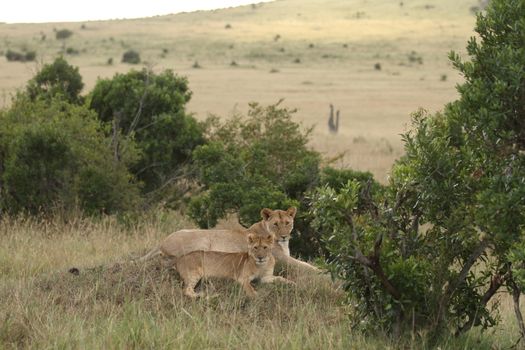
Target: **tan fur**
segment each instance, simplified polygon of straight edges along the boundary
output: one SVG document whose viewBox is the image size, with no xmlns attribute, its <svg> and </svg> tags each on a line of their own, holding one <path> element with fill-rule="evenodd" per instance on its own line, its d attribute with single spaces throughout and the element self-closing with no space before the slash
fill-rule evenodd
<svg viewBox="0 0 525 350">
<path fill-rule="evenodd" d="M 139 260 L 143 261 L 159 254 L 161 254 L 167 257 L 177 258 L 192 252 L 201 251 L 208 251 L 230 253 L 235 253 L 246 252 L 246 238 L 248 231 L 260 235 L 272 234 L 275 238 L 272 250 L 273 255 L 279 264 L 283 264 L 288 267 L 295 267 L 301 269 L 305 269 L 319 271 L 317 268 L 307 263 L 291 257 L 288 245 L 293 226 L 293 222 L 296 212 L 296 208 L 292 207 L 287 210 L 272 210 L 267 208 L 261 209 L 261 214 L 262 220 L 254 224 L 246 230 L 204 230 L 200 229 L 182 230 L 175 232 L 170 235 L 162 242 L 160 246 L 155 248 Z"/>
<path fill-rule="evenodd" d="M 201 251 L 196 251 L 174 259 L 176 268 L 184 282 L 184 294 L 192 298 L 199 296 L 194 289 L 199 280 L 204 277 L 217 277 L 233 279 L 240 283 L 247 295 L 252 297 L 257 294 L 251 283 L 255 279 L 259 279 L 264 283 L 268 283 L 276 281 L 281 281 L 287 283 L 294 283 L 278 276 L 273 276 L 273 272 L 275 264 L 275 260 L 271 252 L 273 241 L 273 236 L 269 234 L 264 236 L 251 233 L 247 235 L 248 243 L 248 251 L 244 253 L 232 253 Z"/>
</svg>

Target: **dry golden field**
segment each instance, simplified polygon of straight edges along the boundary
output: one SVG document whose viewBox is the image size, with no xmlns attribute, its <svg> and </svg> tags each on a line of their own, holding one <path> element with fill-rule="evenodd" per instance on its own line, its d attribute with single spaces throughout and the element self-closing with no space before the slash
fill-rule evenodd
<svg viewBox="0 0 525 350">
<path fill-rule="evenodd" d="M 9 94 L 22 87 L 42 63 L 50 62 L 64 47 L 77 50 L 78 54 L 66 55 L 69 62 L 78 66 L 86 84 L 84 93 L 89 92 L 98 78 L 141 67 L 120 63 L 124 50 L 134 49 L 140 52 L 142 60 L 158 71 L 168 68 L 188 77 L 193 96 L 188 108 L 201 120 L 211 113 L 226 117 L 234 111 L 246 111 L 248 102 L 273 103 L 284 97 L 286 105 L 298 108 L 297 119 L 308 126 L 317 125 L 312 142 L 313 147 L 330 156 L 346 151 L 339 164 L 373 172 L 380 181 L 385 182 L 391 163 L 403 153 L 399 134 L 405 130 L 410 120 L 410 113 L 421 107 L 435 112 L 457 97 L 455 86 L 461 79 L 448 62 L 447 53 L 451 50 L 463 52 L 468 38 L 472 35 L 475 18 L 470 9 L 478 4 L 478 0 L 282 0 L 274 2 L 221 10 L 180 14 L 133 20 L 94 21 L 79 23 L 25 24 L 0 24 L 0 105 L 9 104 Z M 38 63 L 7 62 L 3 54 L 9 49 L 20 51 L 24 49 L 37 51 Z M 328 133 L 327 122 L 330 102 L 341 111 L 341 124 L 338 135 Z M 64 42 L 55 39 L 54 29 L 71 29 L 75 34 Z M 196 60 L 202 68 L 192 68 Z M 381 71 L 374 68 L 376 63 L 381 64 Z M 107 64 L 110 57 L 115 64 Z"/>
</svg>

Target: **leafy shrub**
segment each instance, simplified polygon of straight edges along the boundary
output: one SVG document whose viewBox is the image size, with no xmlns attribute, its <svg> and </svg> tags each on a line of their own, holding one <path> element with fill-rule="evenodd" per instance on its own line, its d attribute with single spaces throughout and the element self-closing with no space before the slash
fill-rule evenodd
<svg viewBox="0 0 525 350">
<path fill-rule="evenodd" d="M 204 142 L 202 128 L 192 116 L 186 113 L 185 106 L 191 96 L 186 79 L 175 75 L 172 71 L 167 70 L 159 74 L 144 69 L 140 71 L 133 70 L 125 74 L 116 74 L 112 79 L 100 79 L 89 96 L 88 105 L 97 112 L 99 119 L 112 129 L 112 134 L 116 130 L 125 137 L 132 137 L 140 150 L 140 157 L 130 170 L 144 185 L 143 189 L 144 194 L 155 195 L 165 199 L 170 193 L 169 189 L 181 175 L 190 160 L 193 149 Z"/>
<path fill-rule="evenodd" d="M 126 144 L 121 160 L 117 162 L 113 158 L 109 140 L 104 135 L 94 113 L 82 106 L 77 106 L 57 99 L 32 101 L 20 93 L 10 109 L 0 114 L 0 209 L 11 213 L 26 212 L 31 214 L 48 213 L 58 209 L 69 210 L 78 208 L 89 214 L 126 212 L 137 206 L 139 198 L 137 185 L 133 184 L 125 164 L 133 161 L 135 152 L 132 144 Z"/>
<path fill-rule="evenodd" d="M 72 103 L 81 103 L 82 99 L 80 93 L 84 85 L 78 67 L 73 67 L 63 58 L 59 56 L 53 63 L 44 65 L 40 71 L 28 82 L 26 90 L 31 99 L 51 99 L 59 96 Z"/>
<path fill-rule="evenodd" d="M 525 86 L 525 50 L 523 45 L 525 9 L 523 1 L 492 0 L 485 15 L 479 15 L 476 28 L 480 39 L 472 38 L 466 49 L 472 60 L 464 63 L 454 52 L 450 56 L 454 65 L 465 77 L 465 83 L 459 86 L 460 99 L 447 105 L 443 113 L 432 115 L 419 111 L 413 115 L 413 129 L 404 136 L 406 154 L 392 169 L 389 185 L 379 193 L 363 196 L 363 183 L 353 179 L 341 188 L 329 184 L 316 190 L 312 197 L 313 226 L 323 233 L 331 271 L 344 280 L 358 316 L 359 324 L 399 333 L 404 329 L 413 331 L 421 329 L 432 334 L 453 329 L 457 335 L 476 326 L 484 328 L 493 326 L 498 318 L 490 310 L 490 299 L 503 287 L 513 292 L 522 337 L 525 329 L 519 309 L 519 296 L 523 290 L 524 265 L 525 189 L 525 130 L 523 125 Z"/>
<path fill-rule="evenodd" d="M 121 62 L 125 63 L 136 64 L 140 63 L 141 62 L 140 55 L 137 51 L 133 50 L 128 50 L 123 54 Z"/>
<path fill-rule="evenodd" d="M 301 131 L 301 126 L 292 120 L 292 116 L 295 111 L 280 107 L 279 104 L 264 107 L 252 102 L 247 117 L 237 115 L 222 124 L 216 118 L 209 121 L 209 143 L 198 147 L 193 153 L 197 178 L 203 189 L 202 193 L 191 198 L 188 214 L 202 227 L 211 227 L 231 212 L 237 213 L 241 224 L 247 226 L 260 220 L 260 211 L 262 207 L 279 208 L 286 208 L 291 205 L 299 205 L 307 191 L 318 183 L 320 155 L 307 147 L 311 129 Z M 299 217 L 297 227 L 301 227 Z"/>
<path fill-rule="evenodd" d="M 73 35 L 73 33 L 71 30 L 67 29 L 60 29 L 62 30 L 58 30 L 55 32 L 55 36 L 57 40 L 63 40 L 67 39 Z"/>
</svg>

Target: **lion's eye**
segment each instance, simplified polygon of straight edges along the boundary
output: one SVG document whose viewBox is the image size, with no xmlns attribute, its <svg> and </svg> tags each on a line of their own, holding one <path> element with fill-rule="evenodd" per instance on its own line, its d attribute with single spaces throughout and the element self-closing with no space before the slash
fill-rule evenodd
<svg viewBox="0 0 525 350">
<path fill-rule="evenodd" d="M 278 227 L 278 223 L 276 223 L 272 224 L 276 227 Z"/>
<path fill-rule="evenodd" d="M 262 248 L 265 250 L 268 248 L 265 246 Z"/>
</svg>

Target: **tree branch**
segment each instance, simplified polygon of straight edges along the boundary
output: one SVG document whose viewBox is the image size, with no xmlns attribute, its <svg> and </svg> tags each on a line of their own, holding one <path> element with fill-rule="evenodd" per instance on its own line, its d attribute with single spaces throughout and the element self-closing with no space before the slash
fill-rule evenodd
<svg viewBox="0 0 525 350">
<path fill-rule="evenodd" d="M 113 119 L 113 126 L 112 124 L 113 129 L 112 142 L 114 154 L 114 160 L 117 164 L 120 160 L 120 147 L 119 136 L 120 120 L 121 114 L 122 113 L 118 112 L 114 114 Z"/>
<path fill-rule="evenodd" d="M 444 293 L 439 305 L 438 312 L 438 323 L 441 320 L 445 309 L 448 308 L 448 304 L 452 296 L 457 289 L 465 280 L 470 270 L 479 257 L 483 254 L 486 249 L 491 243 L 487 240 L 482 240 L 478 246 L 471 254 L 466 261 L 461 270 L 455 282 L 449 284 Z"/>
<path fill-rule="evenodd" d="M 522 314 L 520 310 L 519 299 L 520 299 L 521 291 L 512 278 L 509 278 L 508 284 L 512 290 L 514 309 L 515 314 L 518 324 L 520 331 L 520 339 L 524 339 L 525 337 L 525 325 Z"/>
<path fill-rule="evenodd" d="M 356 247 L 354 248 L 355 254 L 355 260 L 356 260 L 365 266 L 370 268 L 379 279 L 379 280 L 388 293 L 397 300 L 401 300 L 401 293 L 393 285 L 387 277 L 383 270 L 379 260 L 382 241 L 382 234 L 379 234 L 374 244 L 374 251 L 372 256 L 368 257 L 363 254 L 360 249 Z M 346 213 L 345 218 L 350 227 L 352 231 L 352 237 L 354 242 L 358 243 L 358 238 L 357 233 L 353 224 L 352 216 Z"/>
<path fill-rule="evenodd" d="M 499 273 L 497 273 L 492 277 L 489 289 L 485 292 L 480 301 L 480 308 L 485 307 L 490 300 L 495 294 L 499 288 L 504 284 L 505 278 Z M 475 324 L 478 319 L 477 314 L 469 315 L 469 321 L 461 327 L 460 326 L 454 335 L 457 336 L 470 330 Z"/>
<path fill-rule="evenodd" d="M 130 126 L 128 133 L 128 135 L 132 133 L 135 129 L 138 124 L 142 112 L 145 99 L 148 91 L 147 89 L 149 85 L 150 79 L 150 77 L 149 70 L 146 74 L 146 79 L 145 83 L 144 92 L 139 102 L 139 106 L 136 113 L 134 118 Z"/>
</svg>

